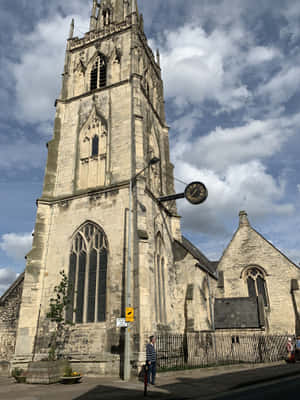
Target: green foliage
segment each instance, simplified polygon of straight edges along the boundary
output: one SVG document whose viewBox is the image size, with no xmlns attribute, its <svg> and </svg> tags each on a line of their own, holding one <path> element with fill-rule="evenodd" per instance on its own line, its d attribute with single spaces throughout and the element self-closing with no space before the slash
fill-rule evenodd
<svg viewBox="0 0 300 400">
<path fill-rule="evenodd" d="M 64 375 L 65 377 L 69 377 L 72 376 L 73 371 L 71 366 L 66 366 L 65 370 L 64 371 Z"/>
<path fill-rule="evenodd" d="M 64 313 L 66 306 L 70 303 L 69 294 L 70 290 L 69 289 L 69 283 L 68 278 L 63 270 L 59 273 L 62 278 L 58 286 L 55 286 L 54 290 L 55 298 L 50 298 L 50 310 L 47 314 L 47 318 L 56 323 L 59 324 L 64 322 Z"/>
<path fill-rule="evenodd" d="M 18 369 L 17 367 L 13 369 L 11 373 L 12 377 L 17 378 L 15 377 L 19 377 L 23 375 L 24 371 L 23 369 L 19 368 Z"/>
<path fill-rule="evenodd" d="M 50 299 L 50 303 L 49 305 L 50 311 L 46 315 L 47 319 L 56 324 L 55 325 L 55 330 L 52 335 L 49 346 L 48 359 L 52 361 L 57 359 L 59 355 L 58 352 L 63 349 L 64 345 L 64 341 L 67 328 L 66 325 L 73 325 L 73 324 L 65 320 L 65 312 L 66 308 L 70 302 L 71 286 L 69 282 L 68 278 L 63 270 L 58 273 L 61 275 L 61 279 L 60 284 L 54 287 L 54 297 Z"/>
</svg>

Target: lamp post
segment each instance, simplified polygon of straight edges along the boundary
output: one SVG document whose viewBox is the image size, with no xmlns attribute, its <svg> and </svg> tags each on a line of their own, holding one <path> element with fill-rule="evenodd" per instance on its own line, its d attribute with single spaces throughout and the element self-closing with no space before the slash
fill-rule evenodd
<svg viewBox="0 0 300 400">
<path fill-rule="evenodd" d="M 141 174 L 152 165 L 154 165 L 161 161 L 156 157 L 152 157 L 144 168 L 132 177 L 131 176 L 129 187 L 129 209 L 128 232 L 128 245 L 126 281 L 126 299 L 125 304 L 127 308 L 132 306 L 131 301 L 131 255 L 132 235 L 131 231 L 132 217 L 132 193 L 133 185 L 137 178 Z M 124 380 L 128 381 L 130 378 L 130 324 L 125 329 L 125 336 L 124 359 Z"/>
</svg>

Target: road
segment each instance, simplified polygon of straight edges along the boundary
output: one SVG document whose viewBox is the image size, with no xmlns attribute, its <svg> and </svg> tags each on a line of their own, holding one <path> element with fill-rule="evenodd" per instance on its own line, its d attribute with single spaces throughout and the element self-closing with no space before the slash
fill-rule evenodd
<svg viewBox="0 0 300 400">
<path fill-rule="evenodd" d="M 252 368 L 223 367 L 199 370 L 179 371 L 175 374 L 159 374 L 157 381 L 158 385 L 149 387 L 148 400 L 223 400 L 287 400 L 291 398 L 300 398 L 300 364 L 294 365 L 281 364 Z M 133 379 L 128 383 L 116 378 L 95 378 L 85 377 L 79 385 L 63 385 L 59 384 L 45 385 L 16 384 L 12 378 L 0 377 L 0 399 L 7 400 L 100 400 L 121 400 L 144 399 L 143 392 L 143 383 Z M 257 385 L 258 381 L 265 382 Z"/>
<path fill-rule="evenodd" d="M 296 376 L 298 377 L 286 378 L 278 381 L 252 386 L 245 388 L 233 391 L 224 395 L 219 395 L 215 397 L 210 397 L 210 400 L 216 399 L 217 400 L 282 400 L 295 399 L 300 398 L 300 376 Z"/>
</svg>

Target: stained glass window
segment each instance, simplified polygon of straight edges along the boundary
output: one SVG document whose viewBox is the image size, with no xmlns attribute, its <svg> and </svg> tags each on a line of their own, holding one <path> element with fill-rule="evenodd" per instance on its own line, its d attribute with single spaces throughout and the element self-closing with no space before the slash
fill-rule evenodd
<svg viewBox="0 0 300 400">
<path fill-rule="evenodd" d="M 107 268 L 107 241 L 105 233 L 98 227 L 91 223 L 86 223 L 77 233 L 73 239 L 70 257 L 69 280 L 71 293 L 70 298 L 71 302 L 68 306 L 66 314 L 66 319 L 71 322 L 82 323 L 88 322 L 88 323 L 105 321 L 106 317 L 106 290 Z"/>
<path fill-rule="evenodd" d="M 99 272 L 98 293 L 98 321 L 105 321 L 106 301 L 106 288 L 107 260 L 107 252 L 106 248 L 102 248 L 100 251 L 100 265 Z"/>
<path fill-rule="evenodd" d="M 98 60 L 97 60 L 94 65 L 91 72 L 91 90 L 97 89 L 98 85 L 97 83 L 98 81 Z"/>
<path fill-rule="evenodd" d="M 257 268 L 251 268 L 246 273 L 248 289 L 248 293 L 250 297 L 256 297 L 259 295 L 261 295 L 263 299 L 265 307 L 266 306 L 268 306 L 268 300 L 266 284 L 263 273 Z"/>
</svg>

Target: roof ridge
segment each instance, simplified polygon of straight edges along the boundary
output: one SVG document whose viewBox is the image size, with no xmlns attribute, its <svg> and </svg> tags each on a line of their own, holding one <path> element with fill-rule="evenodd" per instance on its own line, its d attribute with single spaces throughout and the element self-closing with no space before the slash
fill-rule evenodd
<svg viewBox="0 0 300 400">
<path fill-rule="evenodd" d="M 18 285 L 24 278 L 25 274 L 25 271 L 23 271 L 15 280 L 3 294 L 0 298 L 0 305 L 3 304 L 6 299 L 10 294 Z"/>
</svg>

